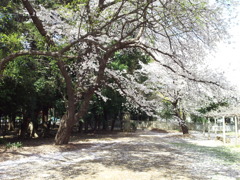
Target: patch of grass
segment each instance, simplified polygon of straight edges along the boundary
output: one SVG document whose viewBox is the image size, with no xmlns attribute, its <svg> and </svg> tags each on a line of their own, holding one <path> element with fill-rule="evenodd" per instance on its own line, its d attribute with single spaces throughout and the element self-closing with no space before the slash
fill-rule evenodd
<svg viewBox="0 0 240 180">
<path fill-rule="evenodd" d="M 15 148 L 13 149 L 17 148 L 21 148 L 23 146 L 22 142 L 19 142 L 11 143 L 10 142 L 6 144 L 6 149 Z"/>
<path fill-rule="evenodd" d="M 234 148 L 224 146 L 216 147 L 210 147 L 202 146 L 194 144 L 186 143 L 170 143 L 179 148 L 181 148 L 185 151 L 190 151 L 203 154 L 203 156 L 214 157 L 223 161 L 225 162 L 223 163 L 239 163 L 240 161 L 240 154 L 239 152 L 234 150 Z"/>
<path fill-rule="evenodd" d="M 237 148 L 239 148 L 240 151 L 240 145 L 237 145 L 232 147 Z"/>
</svg>

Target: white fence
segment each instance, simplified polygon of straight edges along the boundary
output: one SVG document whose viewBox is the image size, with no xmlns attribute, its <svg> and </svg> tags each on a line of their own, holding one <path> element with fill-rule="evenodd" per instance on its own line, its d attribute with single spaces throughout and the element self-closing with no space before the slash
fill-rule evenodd
<svg viewBox="0 0 240 180">
<path fill-rule="evenodd" d="M 148 121 L 144 122 L 138 122 L 137 124 L 137 128 L 142 129 L 150 128 L 150 129 L 154 128 L 168 130 L 179 130 L 180 128 L 179 124 L 177 122 L 157 121 Z M 208 125 L 211 132 L 218 132 L 223 130 L 223 126 L 216 125 L 213 123 L 208 124 L 198 123 L 186 123 L 187 127 L 188 125 L 189 130 L 202 131 L 208 131 Z M 235 130 L 235 125 L 229 124 L 228 123 L 225 127 L 225 131 L 228 132 L 234 132 Z"/>
</svg>

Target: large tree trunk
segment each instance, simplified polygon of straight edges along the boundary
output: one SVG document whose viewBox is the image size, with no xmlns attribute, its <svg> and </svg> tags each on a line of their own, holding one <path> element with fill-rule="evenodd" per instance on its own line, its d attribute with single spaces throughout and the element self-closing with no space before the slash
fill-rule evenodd
<svg viewBox="0 0 240 180">
<path fill-rule="evenodd" d="M 15 114 L 11 114 L 9 117 L 8 129 L 9 131 L 13 131 L 15 128 L 15 123 L 16 115 Z"/>
<path fill-rule="evenodd" d="M 55 144 L 58 145 L 64 144 L 68 144 L 70 137 L 72 128 L 74 124 L 74 120 L 70 118 L 75 118 L 72 116 L 68 116 L 70 115 L 65 114 L 62 118 L 60 122 L 60 125 L 57 133 L 55 139 Z"/>
<path fill-rule="evenodd" d="M 83 122 L 81 121 L 79 121 L 79 125 L 78 132 L 81 133 L 83 132 Z"/>
<path fill-rule="evenodd" d="M 185 124 L 181 124 L 180 126 L 182 130 L 183 134 L 189 134 L 188 128 Z"/>
<path fill-rule="evenodd" d="M 112 119 L 111 127 L 111 131 L 114 131 L 115 124 L 117 117 L 117 115 L 114 115 Z"/>
<path fill-rule="evenodd" d="M 65 65 L 63 61 L 58 61 L 58 66 L 60 70 L 61 71 L 66 83 L 68 99 L 68 115 L 66 118 L 62 118 L 57 134 L 55 138 L 55 143 L 56 145 L 67 144 L 69 141 L 72 129 L 77 120 L 82 119 L 85 115 L 87 112 L 89 105 L 90 101 L 92 98 L 96 89 L 100 87 L 97 86 L 93 87 L 91 87 L 85 92 L 82 104 L 78 112 L 75 114 L 76 110 L 75 101 L 75 94 L 72 83 L 71 78 L 68 74 L 65 68 Z M 104 70 L 106 67 L 108 57 L 104 57 L 107 59 L 101 61 L 97 78 L 96 79 L 96 85 L 100 85 L 101 81 L 103 78 L 104 74 Z"/>
<path fill-rule="evenodd" d="M 189 134 L 188 128 L 186 124 L 186 116 L 185 112 L 182 112 L 181 125 L 180 123 L 183 134 Z"/>
<path fill-rule="evenodd" d="M 47 137 L 49 132 L 48 126 L 47 122 L 48 124 L 48 107 L 47 109 L 46 107 L 42 109 L 42 125 L 43 131 L 41 132 L 43 132 L 42 136 L 45 137 Z"/>
<path fill-rule="evenodd" d="M 87 133 L 88 132 L 89 122 L 88 121 L 90 120 L 86 119 L 84 121 L 84 132 Z"/>
<path fill-rule="evenodd" d="M 65 68 L 65 65 L 63 61 L 58 61 L 57 63 L 60 70 L 64 78 L 65 79 L 67 92 L 68 100 L 67 114 L 61 119 L 59 128 L 55 138 L 55 144 L 58 145 L 64 144 L 68 144 L 70 137 L 72 129 L 77 119 L 75 117 L 76 106 L 75 105 L 75 94 L 72 83 L 71 78 Z"/>
<path fill-rule="evenodd" d="M 119 120 L 120 122 L 120 130 L 123 131 L 123 118 L 124 114 L 121 110 L 120 112 Z"/>
<path fill-rule="evenodd" d="M 184 119 L 179 117 L 178 118 L 179 124 L 181 128 L 183 134 L 189 134 L 189 132 L 188 128 L 186 124 L 185 117 Z"/>
<path fill-rule="evenodd" d="M 102 116 L 104 117 L 102 118 L 103 128 L 102 128 L 104 131 L 108 131 L 108 115 L 106 110 L 105 109 Z"/>
<path fill-rule="evenodd" d="M 98 130 L 99 120 L 99 115 L 95 114 L 94 115 L 94 129 L 93 127 L 94 132 Z"/>
<path fill-rule="evenodd" d="M 183 134 L 189 134 L 188 128 L 186 124 L 186 115 L 184 111 L 183 112 L 183 108 L 182 110 L 179 105 L 180 101 L 179 97 L 175 102 L 172 102 L 172 104 L 175 110 L 175 116 L 176 116 L 180 126 Z"/>
<path fill-rule="evenodd" d="M 36 127 L 36 123 L 32 121 L 31 121 L 28 126 L 29 137 L 32 138 L 38 138 L 37 130 Z"/>
<path fill-rule="evenodd" d="M 26 135 L 30 121 L 30 118 L 25 116 L 23 117 L 23 121 L 21 125 L 20 136 L 21 138 L 25 138 L 26 136 Z"/>
</svg>

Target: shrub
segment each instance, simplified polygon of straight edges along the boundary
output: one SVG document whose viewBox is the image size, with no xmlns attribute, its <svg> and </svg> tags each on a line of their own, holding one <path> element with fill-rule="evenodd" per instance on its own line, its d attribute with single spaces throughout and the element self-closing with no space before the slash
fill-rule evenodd
<svg viewBox="0 0 240 180">
<path fill-rule="evenodd" d="M 22 142 L 19 142 L 11 143 L 10 142 L 6 144 L 6 148 L 8 149 L 12 148 L 16 149 L 14 148 L 21 148 L 23 146 Z"/>
</svg>

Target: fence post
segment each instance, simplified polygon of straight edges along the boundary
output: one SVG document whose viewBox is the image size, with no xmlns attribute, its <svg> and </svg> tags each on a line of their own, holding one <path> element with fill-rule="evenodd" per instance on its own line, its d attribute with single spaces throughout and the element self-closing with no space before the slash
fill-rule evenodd
<svg viewBox="0 0 240 180">
<path fill-rule="evenodd" d="M 203 134 L 205 137 L 205 120 L 203 120 Z"/>
<path fill-rule="evenodd" d="M 235 121 L 235 145 L 238 145 L 238 119 L 235 115 L 234 119 Z"/>
<path fill-rule="evenodd" d="M 217 133 L 217 118 L 214 118 L 214 126 L 215 130 L 214 128 L 215 132 L 215 136 Z"/>
<path fill-rule="evenodd" d="M 226 141 L 226 132 L 225 121 L 225 117 L 223 115 L 222 119 L 223 117 L 223 122 L 222 120 L 223 126 L 223 142 L 225 145 Z"/>
<path fill-rule="evenodd" d="M 209 117 L 207 118 L 208 122 L 208 139 L 210 139 L 210 118 Z"/>
</svg>

